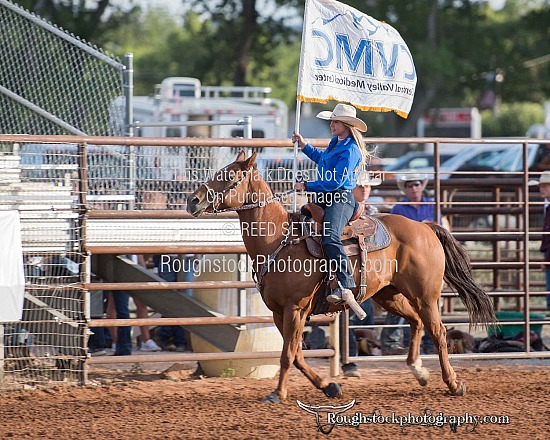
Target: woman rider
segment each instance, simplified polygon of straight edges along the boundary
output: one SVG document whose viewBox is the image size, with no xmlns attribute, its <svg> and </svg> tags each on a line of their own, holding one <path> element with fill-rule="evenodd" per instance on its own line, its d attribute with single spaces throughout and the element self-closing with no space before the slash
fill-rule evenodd
<svg viewBox="0 0 550 440">
<path fill-rule="evenodd" d="M 318 165 L 317 180 L 308 182 L 300 182 L 295 184 L 295 190 L 300 191 L 304 190 L 315 193 L 315 203 L 324 208 L 325 212 L 323 234 L 322 240 L 324 249 L 330 263 L 331 273 L 335 273 L 338 280 L 338 285 L 327 297 L 327 301 L 334 303 L 351 300 L 355 301 L 351 289 L 355 287 L 355 283 L 349 267 L 349 261 L 342 244 L 340 238 L 344 228 L 356 210 L 357 204 L 351 191 L 355 188 L 358 175 L 363 168 L 369 155 L 360 132 L 367 132 L 367 126 L 364 122 L 356 117 L 356 110 L 353 106 L 345 104 L 338 104 L 332 112 L 328 111 L 321 112 L 316 116 L 321 119 L 330 120 L 330 129 L 333 136 L 327 148 L 323 151 L 311 146 L 299 133 L 293 132 L 292 142 L 296 142 L 305 154 Z"/>
</svg>

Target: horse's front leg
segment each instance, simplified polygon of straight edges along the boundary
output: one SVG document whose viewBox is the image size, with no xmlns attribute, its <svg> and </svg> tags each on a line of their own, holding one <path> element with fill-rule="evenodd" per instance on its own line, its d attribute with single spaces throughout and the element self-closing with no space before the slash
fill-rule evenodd
<svg viewBox="0 0 550 440">
<path fill-rule="evenodd" d="M 294 305 L 285 307 L 283 316 L 274 312 L 273 316 L 275 323 L 283 337 L 283 346 L 280 359 L 280 368 L 278 386 L 276 390 L 265 397 L 262 402 L 277 403 L 287 398 L 288 380 L 291 366 L 294 362 L 297 353 L 301 346 L 303 330 L 305 325 L 305 317 L 301 316 L 300 310 L 297 306 Z"/>
<path fill-rule="evenodd" d="M 316 388 L 323 391 L 327 397 L 341 397 L 343 393 L 341 385 L 333 382 L 329 383 L 315 372 L 307 363 L 304 358 L 301 344 L 300 344 L 294 361 L 294 365 L 305 375 Z"/>
</svg>

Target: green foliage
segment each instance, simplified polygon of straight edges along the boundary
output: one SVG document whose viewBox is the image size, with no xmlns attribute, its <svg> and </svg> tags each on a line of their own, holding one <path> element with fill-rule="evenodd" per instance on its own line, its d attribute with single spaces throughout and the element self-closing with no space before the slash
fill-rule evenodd
<svg viewBox="0 0 550 440">
<path fill-rule="evenodd" d="M 517 102 L 519 103 L 504 104 L 499 107 L 498 113 L 487 110 L 482 112 L 482 132 L 484 137 L 521 136 L 525 136 L 526 131 L 530 126 L 544 121 L 544 112 L 543 105 L 530 102 Z"/>
<path fill-rule="evenodd" d="M 167 13 L 152 9 L 143 14 L 132 2 L 124 9 L 112 0 L 89 2 L 78 0 L 19 0 L 19 3 L 93 43 L 100 45 L 122 57 L 126 51 L 134 54 L 135 94 L 152 94 L 154 85 L 167 76 L 190 76 L 199 78 L 205 85 L 221 85 L 244 84 L 272 86 L 273 96 L 284 100 L 290 108 L 294 107 L 300 50 L 301 26 L 304 4 L 303 0 L 185 0 L 186 14 L 181 23 Z M 546 58 L 550 36 L 550 5 L 544 0 L 507 0 L 506 7 L 499 11 L 492 11 L 487 2 L 467 0 L 342 0 L 347 4 L 395 27 L 406 42 L 413 56 L 418 76 L 417 90 L 412 113 L 408 120 L 397 120 L 391 115 L 366 115 L 377 122 L 368 126 L 384 129 L 379 135 L 410 135 L 415 133 L 416 119 L 431 107 L 476 106 L 486 91 L 494 91 L 502 104 L 499 115 L 485 116 L 487 128 L 483 133 L 501 136 L 511 133 L 523 135 L 533 113 L 524 109 L 520 112 L 510 112 L 507 123 L 494 122 L 503 120 L 508 103 L 511 108 L 516 102 L 542 102 L 550 96 L 550 63 Z"/>
<path fill-rule="evenodd" d="M 100 46 L 108 42 L 103 37 L 108 31 L 126 23 L 133 21 L 141 13 L 141 9 L 134 5 L 134 0 L 129 0 L 124 7 L 114 0 L 98 0 L 94 1 L 76 0 L 16 0 L 15 3 L 49 21 L 88 42 Z"/>
<path fill-rule="evenodd" d="M 300 54 L 300 42 L 296 42 L 291 45 L 280 45 L 273 48 L 272 55 L 279 60 L 277 64 L 272 66 L 263 66 L 254 64 L 252 68 L 254 79 L 254 84 L 269 86 L 273 88 L 273 97 L 283 100 L 290 108 L 295 105 L 297 89 L 297 77 Z"/>
</svg>

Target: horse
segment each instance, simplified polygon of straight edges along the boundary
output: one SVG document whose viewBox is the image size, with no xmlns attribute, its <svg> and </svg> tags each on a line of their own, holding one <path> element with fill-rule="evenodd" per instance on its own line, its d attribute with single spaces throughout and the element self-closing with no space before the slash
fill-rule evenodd
<svg viewBox="0 0 550 440">
<path fill-rule="evenodd" d="M 283 337 L 283 346 L 280 358 L 280 368 L 277 388 L 262 399 L 263 402 L 278 403 L 287 399 L 289 372 L 292 364 L 305 375 L 314 386 L 330 398 L 343 396 L 342 385 L 325 380 L 306 363 L 302 350 L 302 338 L 306 321 L 325 292 L 327 275 L 320 262 L 310 254 L 304 240 L 297 240 L 299 233 L 290 225 L 292 218 L 280 201 L 280 196 L 275 196 L 257 168 L 255 152 L 248 159 L 242 151 L 233 162 L 219 170 L 207 181 L 201 184 L 187 199 L 187 211 L 194 217 L 222 211 L 236 211 L 240 220 L 243 241 L 258 276 L 257 286 L 267 307 L 272 311 L 274 322 Z M 421 331 L 425 326 L 437 350 L 443 379 L 451 395 L 462 396 L 466 391 L 465 383 L 458 379 L 449 361 L 445 328 L 441 319 L 438 303 L 444 282 L 454 289 L 467 308 L 471 326 L 481 325 L 485 327 L 496 320 L 492 304 L 485 290 L 473 279 L 468 255 L 459 243 L 446 229 L 435 223 L 420 223 L 398 215 L 382 214 L 377 217 L 391 234 L 391 244 L 384 249 L 369 253 L 368 257 L 371 261 L 394 262 L 398 264 L 380 264 L 380 270 L 368 272 L 365 300 L 370 297 L 388 311 L 402 317 L 410 324 L 411 334 L 407 363 L 419 384 L 426 387 L 430 374 L 422 364 L 420 353 Z M 345 306 L 330 305 L 329 313 L 343 311 Z M 307 272 L 294 269 L 306 267 L 307 262 L 318 270 Z M 276 260 L 288 263 L 288 268 L 270 264 Z M 354 278 L 359 285 L 359 274 L 354 269 Z M 354 258 L 350 256 L 350 267 L 356 267 Z"/>
</svg>

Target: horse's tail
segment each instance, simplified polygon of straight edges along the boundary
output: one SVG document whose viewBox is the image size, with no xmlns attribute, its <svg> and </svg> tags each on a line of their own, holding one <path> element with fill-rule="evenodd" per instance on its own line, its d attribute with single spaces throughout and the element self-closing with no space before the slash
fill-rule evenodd
<svg viewBox="0 0 550 440">
<path fill-rule="evenodd" d="M 446 229 L 435 223 L 428 223 L 428 224 L 441 243 L 444 250 L 445 258 L 445 266 L 444 279 L 450 287 L 455 290 L 466 307 L 470 317 L 470 324 L 474 326 L 481 324 L 484 328 L 496 322 L 495 314 L 492 302 L 484 288 L 474 280 L 469 257 L 465 250 L 455 238 Z"/>
</svg>

